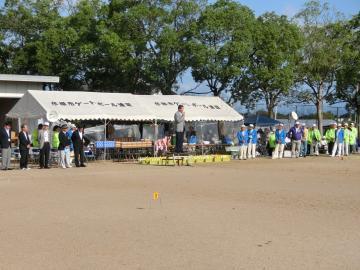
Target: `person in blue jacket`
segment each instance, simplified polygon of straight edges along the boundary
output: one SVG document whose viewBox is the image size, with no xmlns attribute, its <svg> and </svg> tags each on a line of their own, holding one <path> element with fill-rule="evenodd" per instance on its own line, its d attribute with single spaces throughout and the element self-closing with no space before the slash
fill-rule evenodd
<svg viewBox="0 0 360 270">
<path fill-rule="evenodd" d="M 256 154 L 257 136 L 257 130 L 255 129 L 253 124 L 250 124 L 248 128 L 248 141 L 247 154 L 249 159 L 254 158 L 256 158 Z"/>
<path fill-rule="evenodd" d="M 247 150 L 248 140 L 248 133 L 245 125 L 242 125 L 240 131 L 238 131 L 237 136 L 239 142 L 240 150 L 240 160 L 246 159 Z"/>
<path fill-rule="evenodd" d="M 272 159 L 273 158 L 274 159 L 281 158 L 279 159 L 283 158 L 284 149 L 285 145 L 286 133 L 284 129 L 284 126 L 281 122 L 277 127 L 276 131 L 275 132 L 275 140 L 276 144 Z"/>
<path fill-rule="evenodd" d="M 336 136 L 335 137 L 335 143 L 332 152 L 332 157 L 335 157 L 335 153 L 339 157 L 344 155 L 344 130 L 341 124 L 338 124 L 337 129 L 335 132 Z"/>
</svg>

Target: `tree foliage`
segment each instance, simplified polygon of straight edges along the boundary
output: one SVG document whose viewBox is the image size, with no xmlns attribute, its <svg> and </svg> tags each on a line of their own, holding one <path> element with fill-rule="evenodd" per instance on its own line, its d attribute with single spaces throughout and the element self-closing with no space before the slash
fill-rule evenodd
<svg viewBox="0 0 360 270">
<path fill-rule="evenodd" d="M 252 51 L 253 46 L 252 39 L 252 34 L 255 24 L 255 19 L 254 15 L 250 9 L 233 1 L 225 0 L 220 0 L 206 7 L 202 13 L 197 24 L 197 34 L 194 42 L 192 54 L 192 74 L 195 81 L 200 83 L 205 82 L 209 89 L 209 92 L 216 96 L 221 95 L 224 91 L 229 90 L 235 78 L 241 75 L 243 71 L 249 64 L 249 56 Z"/>
<path fill-rule="evenodd" d="M 295 91 L 297 101 L 316 104 L 319 126 L 321 130 L 323 103 L 341 100 L 347 102 L 350 108 L 359 114 L 360 49 L 359 30 L 359 14 L 349 21 L 332 11 L 328 3 L 317 0 L 308 1 L 292 22 L 285 16 L 267 12 L 257 18 L 249 8 L 234 0 L 220 0 L 214 1 L 198 0 L 68 0 L 6 0 L 0 8 L 0 73 L 55 75 L 60 76 L 60 89 L 73 90 L 127 92 L 145 94 L 159 93 L 172 94 L 177 91 L 184 72 L 191 72 L 194 81 L 209 89 L 200 93 L 220 96 L 231 103 L 239 102 L 250 107 L 261 101 L 265 101 L 268 115 L 272 116 L 274 107 Z M 197 94 L 195 90 L 187 90 L 187 94 Z"/>
<path fill-rule="evenodd" d="M 232 98 L 250 106 L 255 104 L 261 100 L 265 100 L 268 116 L 273 117 L 273 111 L 282 99 L 288 95 L 289 89 L 293 86 L 296 75 L 296 64 L 299 60 L 299 51 L 302 41 L 299 28 L 288 20 L 285 16 L 279 16 L 272 13 L 267 13 L 258 18 L 256 30 L 254 31 L 253 40 L 254 44 L 253 51 L 250 56 L 250 63 L 243 75 L 236 79 L 232 93 Z"/>
</svg>

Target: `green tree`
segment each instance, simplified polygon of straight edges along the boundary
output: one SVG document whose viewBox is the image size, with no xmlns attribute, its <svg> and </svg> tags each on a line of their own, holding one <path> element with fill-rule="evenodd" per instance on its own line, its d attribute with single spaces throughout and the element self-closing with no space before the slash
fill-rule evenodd
<svg viewBox="0 0 360 270">
<path fill-rule="evenodd" d="M 215 96 L 219 96 L 225 92 L 231 90 L 234 80 L 241 75 L 249 64 L 249 56 L 253 50 L 252 35 L 254 29 L 255 19 L 254 15 L 250 9 L 233 1 L 227 0 L 220 0 L 206 7 L 202 12 L 197 25 L 197 34 L 192 45 L 192 57 L 191 61 L 192 75 L 195 81 L 199 83 L 205 82 L 210 92 Z"/>
<path fill-rule="evenodd" d="M 346 27 L 347 33 L 347 38 L 342 50 L 342 67 L 337 71 L 336 76 L 336 92 L 335 97 L 347 103 L 350 110 L 352 110 L 356 113 L 357 125 L 359 130 L 360 118 L 360 13 L 359 13 L 351 19 L 348 23 Z"/>
<path fill-rule="evenodd" d="M 304 9 L 295 16 L 299 20 L 304 36 L 305 40 L 302 52 L 302 58 L 298 65 L 298 74 L 299 90 L 296 97 L 302 102 L 311 102 L 316 106 L 317 112 L 318 127 L 322 134 L 323 110 L 323 103 L 331 98 L 335 91 L 335 79 L 336 73 L 341 66 L 342 62 L 341 57 L 341 51 L 344 41 L 344 24 L 339 18 L 339 14 L 332 12 L 328 3 L 322 3 L 319 0 L 306 2 Z"/>
<path fill-rule="evenodd" d="M 111 0 L 109 8 L 109 19 L 107 22 L 107 28 L 104 32 L 102 38 L 110 62 L 115 69 L 125 69 L 129 71 L 127 78 L 133 92 L 137 92 L 141 91 L 146 93 L 161 92 L 164 94 L 172 94 L 177 84 L 178 79 L 189 66 L 190 50 L 190 41 L 194 35 L 195 25 L 201 6 L 202 1 L 185 0 L 127 1 L 115 0 Z"/>
<path fill-rule="evenodd" d="M 244 75 L 239 77 L 234 84 L 234 89 L 232 92 L 232 97 L 235 101 L 239 100 L 243 103 L 253 105 L 260 100 L 265 100 L 268 117 L 274 117 L 274 109 L 284 97 L 288 95 L 289 89 L 293 86 L 296 72 L 295 67 L 299 57 L 299 51 L 302 42 L 300 30 L 294 23 L 289 22 L 286 16 L 279 16 L 273 13 L 267 13 L 257 18 L 257 25 L 253 35 L 254 45 L 253 52 L 250 57 L 251 61 L 249 66 L 246 70 Z"/>
</svg>

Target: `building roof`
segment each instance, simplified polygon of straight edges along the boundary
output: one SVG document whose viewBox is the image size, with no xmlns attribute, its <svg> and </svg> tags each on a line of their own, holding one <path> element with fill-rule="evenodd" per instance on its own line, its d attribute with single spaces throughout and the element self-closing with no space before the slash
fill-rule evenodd
<svg viewBox="0 0 360 270">
<path fill-rule="evenodd" d="M 24 95 L 20 93 L 0 93 L 0 98 L 16 98 L 18 99 L 22 97 Z"/>
<path fill-rule="evenodd" d="M 59 83 L 59 77 L 57 76 L 43 76 L 31 75 L 27 75 L 7 74 L 0 74 L 0 81 L 22 82 L 33 82 L 52 83 Z"/>
</svg>

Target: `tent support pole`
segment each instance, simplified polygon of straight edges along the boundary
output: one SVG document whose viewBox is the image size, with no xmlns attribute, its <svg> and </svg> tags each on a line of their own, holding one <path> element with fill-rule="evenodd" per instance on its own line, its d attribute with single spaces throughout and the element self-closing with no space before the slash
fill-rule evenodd
<svg viewBox="0 0 360 270">
<path fill-rule="evenodd" d="M 107 134 L 106 130 L 107 126 L 107 121 L 105 118 L 104 125 L 104 160 L 106 160 L 106 145 L 107 137 L 106 139 Z"/>
<path fill-rule="evenodd" d="M 153 148 L 153 153 L 154 151 L 153 155 L 154 157 L 158 156 L 156 154 L 156 143 L 158 130 L 157 127 L 157 119 L 155 119 L 154 130 L 154 138 L 153 145 L 154 143 Z"/>
<path fill-rule="evenodd" d="M 204 144 L 203 129 L 203 123 L 200 124 L 201 130 L 201 139 L 202 141 L 201 146 L 201 150 L 203 156 L 204 154 L 204 146 L 203 148 Z"/>
</svg>

